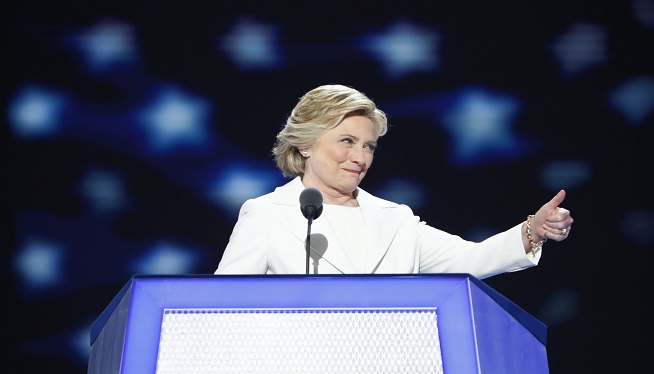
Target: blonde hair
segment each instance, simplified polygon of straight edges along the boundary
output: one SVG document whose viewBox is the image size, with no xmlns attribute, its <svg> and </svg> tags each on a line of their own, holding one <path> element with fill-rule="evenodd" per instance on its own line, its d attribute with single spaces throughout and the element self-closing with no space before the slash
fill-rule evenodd
<svg viewBox="0 0 654 374">
<path fill-rule="evenodd" d="M 386 114 L 376 107 L 375 103 L 364 94 L 355 89 L 341 85 L 322 85 L 308 92 L 302 96 L 288 118 L 284 127 L 277 135 L 277 139 L 272 151 L 277 166 L 282 172 L 284 176 L 291 178 L 304 175 L 305 165 L 305 159 L 298 150 L 311 147 L 315 141 L 326 132 L 338 126 L 347 115 L 354 114 L 363 116 L 371 120 L 377 137 L 383 136 L 387 131 L 388 127 Z"/>
</svg>

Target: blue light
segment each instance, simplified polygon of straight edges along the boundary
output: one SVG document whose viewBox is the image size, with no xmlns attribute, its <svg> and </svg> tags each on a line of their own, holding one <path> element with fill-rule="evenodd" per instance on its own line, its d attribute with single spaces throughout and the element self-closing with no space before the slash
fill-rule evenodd
<svg viewBox="0 0 654 374">
<path fill-rule="evenodd" d="M 603 26 L 594 25 L 585 23 L 578 23 L 571 26 L 568 32 L 564 35 L 552 46 L 552 50 L 555 56 L 559 61 L 561 71 L 567 76 L 575 75 L 593 66 L 603 63 L 608 59 L 607 54 L 606 40 L 607 36 Z"/>
<path fill-rule="evenodd" d="M 123 67 L 131 68 L 134 63 L 138 61 L 138 49 L 136 45 L 133 26 L 123 21 L 108 19 L 99 22 L 95 24 L 71 38 L 73 44 L 79 51 L 84 62 L 88 70 L 92 72 L 103 72 L 122 69 Z"/>
<path fill-rule="evenodd" d="M 49 136 L 55 135 L 60 129 L 61 117 L 67 101 L 64 95 L 55 91 L 34 85 L 24 85 L 9 103 L 8 114 L 11 126 L 16 136 L 26 139 L 31 138 Z"/>
<path fill-rule="evenodd" d="M 376 190 L 375 194 L 381 198 L 401 204 L 407 205 L 413 209 L 418 210 L 427 203 L 427 192 L 421 184 L 415 181 L 401 178 L 391 178 Z"/>
<path fill-rule="evenodd" d="M 88 171 L 82 178 L 79 189 L 82 196 L 90 205 L 93 211 L 97 213 L 108 213 L 121 210 L 127 207 L 128 203 L 123 178 L 115 172 L 104 170 L 93 169 Z"/>
<path fill-rule="evenodd" d="M 189 95 L 176 88 L 169 87 L 160 90 L 152 102 L 142 109 L 138 116 L 138 120 L 147 135 L 147 143 L 150 151 L 155 154 L 167 153 L 180 148 L 203 148 L 210 144 L 209 117 L 211 110 L 211 105 L 204 99 Z"/>
<path fill-rule="evenodd" d="M 591 168 L 585 160 L 554 160 L 546 163 L 541 170 L 540 183 L 549 190 L 557 192 L 561 189 L 565 189 L 580 186 L 590 181 L 592 176 Z"/>
<path fill-rule="evenodd" d="M 219 46 L 237 66 L 239 68 L 245 70 L 266 70 L 274 68 L 279 64 L 281 59 L 278 45 L 277 27 L 273 25 L 265 24 L 255 21 L 247 17 L 243 17 L 236 22 L 232 27 L 229 33 L 220 40 Z"/>
<path fill-rule="evenodd" d="M 480 89 L 467 89 L 454 95 L 451 107 L 445 110 L 442 116 L 443 129 L 450 134 L 451 142 L 449 150 L 450 161 L 456 165 L 471 165 L 483 163 L 501 158 L 506 159 L 514 158 L 526 152 L 525 142 L 512 131 L 512 121 L 519 108 L 519 101 L 510 95 L 502 94 Z"/>
<path fill-rule="evenodd" d="M 415 72 L 430 72 L 438 69 L 439 61 L 438 49 L 440 36 L 433 30 L 406 22 L 397 22 L 382 32 L 362 37 L 359 43 L 359 48 L 381 63 L 388 76 L 392 78 L 399 78 Z"/>
<path fill-rule="evenodd" d="M 221 206 L 232 213 L 236 213 L 247 199 L 254 198 L 272 191 L 283 182 L 279 171 L 269 166 L 258 165 L 254 163 L 250 164 L 239 161 L 239 162 L 219 172 L 215 179 L 215 181 L 207 192 L 207 196 Z"/>
<path fill-rule="evenodd" d="M 65 250 L 63 246 L 57 243 L 41 239 L 29 239 L 17 252 L 14 262 L 14 266 L 24 286 L 29 289 L 45 289 L 50 288 L 61 283 L 65 277 L 63 269 L 64 263 L 64 254 Z"/>
<path fill-rule="evenodd" d="M 611 93 L 609 99 L 609 104 L 615 108 L 624 118 L 630 125 L 641 125 L 654 111 L 654 77 L 650 76 L 639 76 L 626 82 Z"/>
<path fill-rule="evenodd" d="M 91 323 L 85 325 L 79 326 L 71 332 L 68 342 L 72 353 L 78 356 L 80 360 L 84 362 L 88 362 L 90 355 L 90 348 L 88 342 L 88 337 L 90 333 Z"/>
<path fill-rule="evenodd" d="M 138 257 L 133 260 L 134 264 L 133 269 L 135 274 L 186 274 L 191 273 L 198 257 L 193 254 L 195 250 L 169 242 L 162 242 L 157 244 L 147 252 L 144 256 Z"/>
</svg>

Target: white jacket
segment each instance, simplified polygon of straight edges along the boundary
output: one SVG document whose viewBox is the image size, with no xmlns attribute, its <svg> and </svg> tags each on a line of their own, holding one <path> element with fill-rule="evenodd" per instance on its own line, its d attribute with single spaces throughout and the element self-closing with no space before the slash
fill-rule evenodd
<svg viewBox="0 0 654 374">
<path fill-rule="evenodd" d="M 537 265 L 541 255 L 540 251 L 534 255 L 525 253 L 522 240 L 521 224 L 478 243 L 468 241 L 427 225 L 414 215 L 409 207 L 378 198 L 359 188 L 357 198 L 367 226 L 368 249 L 365 272 L 371 274 L 454 273 L 468 273 L 480 279 L 501 273 L 520 270 Z M 304 188 L 299 176 L 273 192 L 245 202 L 240 210 L 239 217 L 215 274 L 306 274 L 305 242 L 308 222 L 300 211 L 299 196 Z M 354 268 L 328 220 L 318 218 L 312 222 L 310 274 L 354 274 Z"/>
</svg>

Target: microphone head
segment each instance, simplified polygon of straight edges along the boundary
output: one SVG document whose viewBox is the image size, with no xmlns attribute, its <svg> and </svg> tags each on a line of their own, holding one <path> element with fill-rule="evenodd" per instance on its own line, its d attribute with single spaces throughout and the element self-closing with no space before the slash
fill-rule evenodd
<svg viewBox="0 0 654 374">
<path fill-rule="evenodd" d="M 309 187 L 302 191 L 299 198 L 301 211 L 305 218 L 310 218 L 317 219 L 322 212 L 323 208 L 323 197 L 321 193 L 317 188 Z"/>
</svg>

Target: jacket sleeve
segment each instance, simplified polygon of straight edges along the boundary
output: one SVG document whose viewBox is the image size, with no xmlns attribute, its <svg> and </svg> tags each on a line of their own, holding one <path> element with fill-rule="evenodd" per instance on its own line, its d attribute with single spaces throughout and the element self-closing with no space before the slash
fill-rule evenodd
<svg viewBox="0 0 654 374">
<path fill-rule="evenodd" d="M 429 226 L 420 221 L 418 231 L 418 244 L 420 248 L 420 273 L 467 273 L 481 279 L 502 273 L 521 270 L 538 265 L 541 255 L 541 250 L 535 254 L 526 254 L 523 247 L 521 230 L 522 224 L 517 225 L 506 231 L 495 235 L 481 242 L 474 242 L 465 240 L 458 236 L 449 234 Z"/>
<path fill-rule="evenodd" d="M 221 259 L 215 274 L 265 274 L 267 270 L 267 245 L 269 233 L 268 220 L 267 221 L 263 202 L 252 199 L 245 202 L 242 206 L 240 210 L 237 222 L 235 225 L 228 244 L 224 251 Z"/>
</svg>

